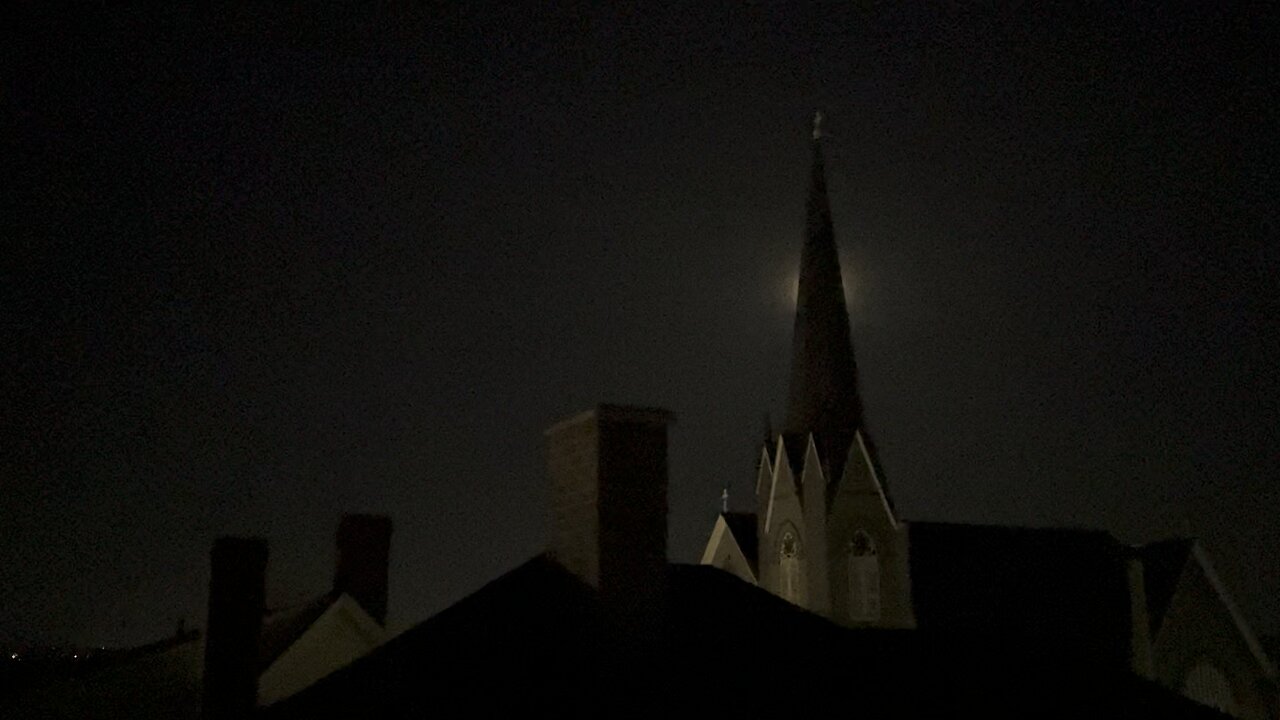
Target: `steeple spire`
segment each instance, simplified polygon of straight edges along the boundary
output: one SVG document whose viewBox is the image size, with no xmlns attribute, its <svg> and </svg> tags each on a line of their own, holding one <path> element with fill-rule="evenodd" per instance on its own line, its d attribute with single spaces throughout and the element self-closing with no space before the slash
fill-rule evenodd
<svg viewBox="0 0 1280 720">
<path fill-rule="evenodd" d="M 807 223 L 798 283 L 788 408 L 784 432 L 850 435 L 861 423 L 861 404 L 857 393 L 856 372 L 848 314 L 826 187 L 822 148 L 821 112 L 815 115 L 812 145 L 813 160 L 807 208 Z"/>
</svg>

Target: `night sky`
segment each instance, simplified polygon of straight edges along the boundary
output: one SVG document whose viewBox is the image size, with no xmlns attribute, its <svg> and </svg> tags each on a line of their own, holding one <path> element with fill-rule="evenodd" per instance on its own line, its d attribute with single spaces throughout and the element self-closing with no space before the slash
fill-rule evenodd
<svg viewBox="0 0 1280 720">
<path fill-rule="evenodd" d="M 0 643 L 139 644 L 204 621 L 209 546 L 217 534 L 258 534 L 270 539 L 269 600 L 278 605 L 314 597 L 331 583 L 333 534 L 342 511 L 388 512 L 394 518 L 390 611 L 395 630 L 427 617 L 540 550 L 546 525 L 542 429 L 600 401 L 664 406 L 678 413 L 672 433 L 670 557 L 696 562 L 728 481 L 734 506 L 747 510 L 765 412 L 782 417 L 794 286 L 803 232 L 810 116 L 822 108 L 833 217 L 842 254 L 866 416 L 898 508 L 906 519 L 1102 527 L 1131 542 L 1198 534 L 1257 631 L 1280 631 L 1280 403 L 1276 215 L 1275 10 L 1204 6 L 1192 11 L 952 10 L 695 4 L 700 10 L 442 7 L 391 13 L 338 6 L 211 13 L 203 9 L 55 11 L 27 2 L 3 43 L 0 358 Z"/>
</svg>

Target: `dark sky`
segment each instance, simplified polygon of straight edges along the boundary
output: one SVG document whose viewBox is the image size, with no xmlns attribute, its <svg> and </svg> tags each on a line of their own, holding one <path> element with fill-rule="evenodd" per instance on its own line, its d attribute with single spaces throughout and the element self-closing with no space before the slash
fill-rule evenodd
<svg viewBox="0 0 1280 720">
<path fill-rule="evenodd" d="M 281 604 L 327 589 L 339 513 L 382 510 L 394 516 L 391 622 L 399 628 L 437 611 L 540 549 L 545 525 L 541 429 L 604 399 L 673 409 L 670 555 L 696 561 L 727 481 L 745 509 L 765 411 L 780 415 L 785 394 L 794 278 L 803 230 L 809 117 L 824 109 L 833 214 L 845 268 L 868 423 L 900 511 L 909 519 L 1100 526 L 1134 542 L 1188 532 L 1200 535 L 1257 630 L 1280 631 L 1280 410 L 1275 173 L 1274 10 L 1204 7 L 1191 11 L 903 9 L 696 3 L 700 10 L 460 7 L 372 13 L 326 3 L 324 9 L 53 11 L 29 2 L 3 44 L 3 258 L 0 262 L 0 642 L 141 643 L 203 619 L 209 545 L 216 534 L 255 533 L 270 538 L 269 596 Z"/>
</svg>

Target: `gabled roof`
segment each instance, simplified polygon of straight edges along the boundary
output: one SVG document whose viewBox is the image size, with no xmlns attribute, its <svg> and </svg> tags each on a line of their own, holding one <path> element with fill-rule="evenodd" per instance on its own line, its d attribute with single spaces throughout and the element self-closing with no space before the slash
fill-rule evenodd
<svg viewBox="0 0 1280 720">
<path fill-rule="evenodd" d="M 718 517 L 700 560 L 700 564 L 714 564 L 723 567 L 717 560 L 725 543 L 732 544 L 727 548 L 730 566 L 736 563 L 733 559 L 736 555 L 745 566 L 751 582 L 758 582 L 759 573 L 758 558 L 757 517 L 755 513 L 725 512 Z"/>
<path fill-rule="evenodd" d="M 304 634 L 340 597 L 338 593 L 330 592 L 309 601 L 292 606 L 271 611 L 264 617 L 259 639 L 259 661 L 261 670 L 265 670 Z"/>
</svg>

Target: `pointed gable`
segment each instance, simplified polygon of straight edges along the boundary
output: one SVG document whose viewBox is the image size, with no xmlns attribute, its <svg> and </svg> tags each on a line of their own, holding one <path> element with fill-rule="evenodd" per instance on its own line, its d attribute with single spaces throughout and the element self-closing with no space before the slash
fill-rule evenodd
<svg viewBox="0 0 1280 720">
<path fill-rule="evenodd" d="M 798 482 L 803 475 L 809 440 L 809 433 L 805 432 L 789 433 L 780 436 L 778 442 L 778 455 L 775 464 L 786 463 L 792 475 Z"/>
<path fill-rule="evenodd" d="M 765 499 L 763 521 L 763 533 L 767 534 L 771 531 L 777 505 L 784 500 L 794 501 L 798 507 L 800 500 L 798 479 L 803 467 L 803 448 L 794 437 L 789 441 L 784 436 L 779 438 L 772 474 L 768 484 L 768 494 Z"/>
<path fill-rule="evenodd" d="M 347 593 L 332 593 L 329 602 L 304 607 L 291 624 L 293 628 L 282 628 L 281 639 L 293 631 L 294 637 L 281 647 L 273 648 L 276 657 L 264 665 L 260 676 L 258 699 L 260 705 L 268 705 L 288 697 L 311 685 L 319 679 L 365 655 L 382 643 L 386 634 L 384 629 L 357 600 Z"/>
<path fill-rule="evenodd" d="M 848 449 L 848 456 L 838 483 L 833 483 L 829 489 L 832 496 L 841 490 L 857 490 L 856 486 L 861 478 L 870 486 L 869 490 L 878 497 L 891 525 L 897 527 L 898 517 L 873 446 L 859 430 L 854 437 L 854 441 Z M 830 498 L 829 504 L 834 507 L 834 498 Z"/>
<path fill-rule="evenodd" d="M 753 513 L 725 512 L 718 517 L 700 561 L 701 565 L 712 565 L 735 575 L 748 582 L 755 584 L 759 578 L 757 516 Z"/>
</svg>

